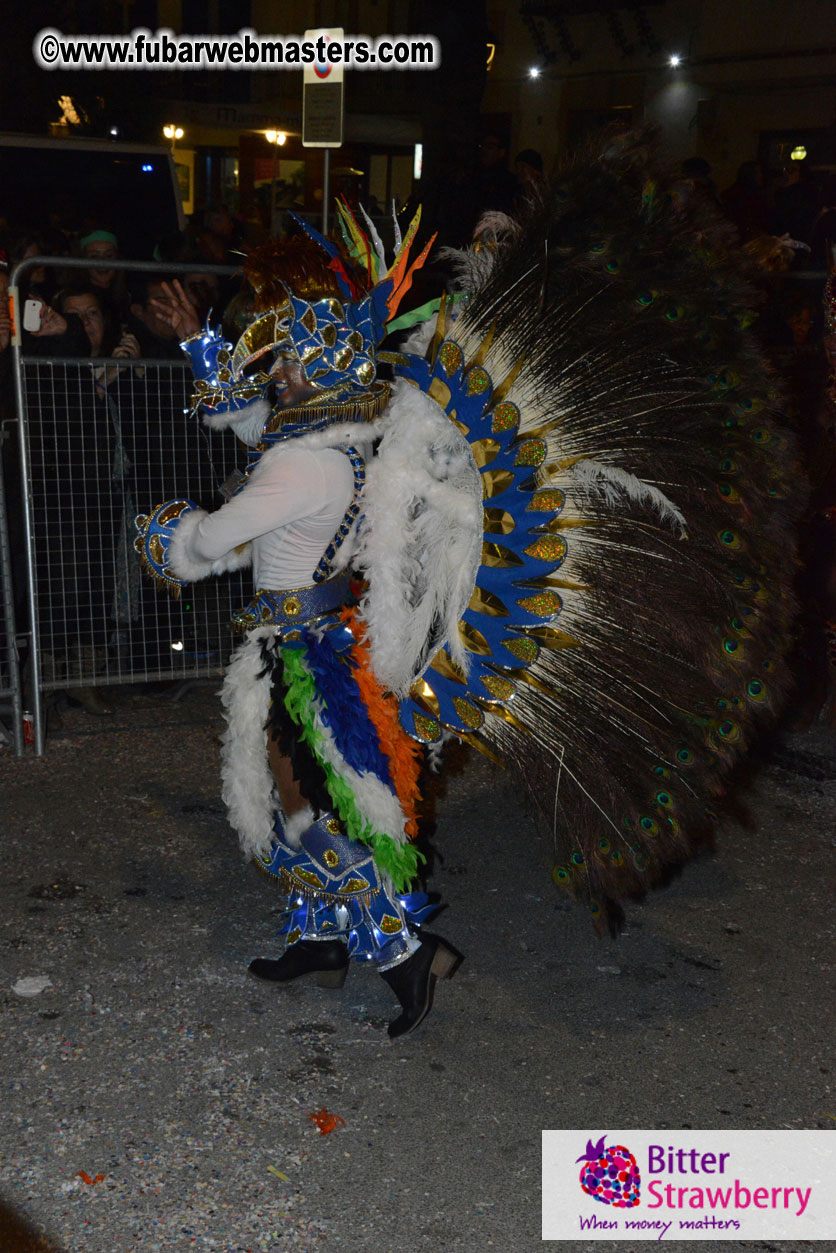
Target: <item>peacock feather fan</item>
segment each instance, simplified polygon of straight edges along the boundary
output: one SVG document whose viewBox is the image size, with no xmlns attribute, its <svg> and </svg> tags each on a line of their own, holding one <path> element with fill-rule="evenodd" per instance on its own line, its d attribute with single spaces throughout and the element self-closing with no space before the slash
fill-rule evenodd
<svg viewBox="0 0 836 1253">
<path fill-rule="evenodd" d="M 620 901 L 664 879 L 667 869 L 710 840 L 722 799 L 761 722 L 779 705 L 788 682 L 783 661 L 793 614 L 794 520 L 805 499 L 775 385 L 751 334 L 753 291 L 722 230 L 656 167 L 644 138 L 613 141 L 562 171 L 548 196 L 497 251 L 492 266 L 472 266 L 483 278 L 454 321 L 443 305 L 426 356 L 396 355 L 395 371 L 433 398 L 468 441 L 483 486 L 483 559 L 458 629 L 468 665 L 441 647 L 402 703 L 403 725 L 427 744 L 449 729 L 521 773 L 556 835 L 556 880 L 588 904 L 596 921 L 617 925 Z"/>
</svg>

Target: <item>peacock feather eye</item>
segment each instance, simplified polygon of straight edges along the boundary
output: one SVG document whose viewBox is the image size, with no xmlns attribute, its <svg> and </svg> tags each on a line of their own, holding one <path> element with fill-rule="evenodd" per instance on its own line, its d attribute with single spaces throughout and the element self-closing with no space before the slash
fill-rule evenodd
<svg viewBox="0 0 836 1253">
<path fill-rule="evenodd" d="M 567 886 L 571 881 L 571 873 L 565 866 L 559 865 L 554 867 L 552 872 L 554 881 L 560 886 Z"/>
<path fill-rule="evenodd" d="M 751 432 L 751 439 L 755 442 L 762 445 L 770 442 L 772 435 L 768 428 L 759 427 Z"/>
<path fill-rule="evenodd" d="M 724 639 L 723 646 L 725 651 L 730 654 L 737 652 L 740 646 L 738 641 L 730 638 Z"/>
<path fill-rule="evenodd" d="M 654 773 L 659 777 L 668 777 L 669 771 L 665 767 L 661 765 L 657 765 L 654 769 Z"/>
<path fill-rule="evenodd" d="M 623 825 L 628 829 L 632 829 L 634 824 L 630 817 L 624 817 L 623 821 Z"/>
<path fill-rule="evenodd" d="M 730 458 L 724 458 L 720 463 L 720 471 L 725 474 L 732 474 L 736 472 L 736 463 Z"/>
<path fill-rule="evenodd" d="M 682 306 L 675 306 L 665 312 L 666 319 L 672 322 L 679 321 L 683 316 L 685 311 Z"/>
<path fill-rule="evenodd" d="M 607 245 L 607 240 L 594 240 L 590 245 L 589 251 L 594 254 L 600 254 L 606 251 Z"/>
<path fill-rule="evenodd" d="M 670 795 L 667 792 L 661 791 L 656 794 L 656 799 L 659 804 L 663 806 L 669 806 L 672 802 Z"/>
<path fill-rule="evenodd" d="M 571 859 L 574 865 L 580 866 L 584 864 L 584 855 L 580 852 L 577 851 L 572 854 Z"/>
<path fill-rule="evenodd" d="M 754 701 L 764 701 L 767 697 L 767 693 L 766 688 L 762 681 L 758 679 L 753 679 L 747 685 L 747 693 Z"/>
<path fill-rule="evenodd" d="M 682 764 L 690 764 L 693 762 L 694 758 L 693 752 L 689 749 L 682 747 L 677 752 L 677 760 Z"/>
<path fill-rule="evenodd" d="M 740 539 L 736 532 L 727 529 L 718 533 L 718 537 L 720 541 L 725 547 L 732 548 L 740 548 Z"/>
<path fill-rule="evenodd" d="M 649 835 L 654 835 L 658 834 L 659 829 L 658 825 L 654 819 L 648 816 L 645 816 L 640 819 L 640 826 L 645 833 Z"/>
<path fill-rule="evenodd" d="M 622 266 L 622 263 L 620 259 L 614 258 L 607 262 L 605 268 L 607 272 L 614 274 L 619 272 Z"/>
<path fill-rule="evenodd" d="M 624 859 L 623 854 L 618 850 L 614 850 L 611 855 L 611 861 L 615 866 L 619 866 L 623 864 Z"/>
<path fill-rule="evenodd" d="M 598 850 L 603 854 L 608 854 L 611 849 L 610 841 L 603 836 L 598 843 Z"/>
<path fill-rule="evenodd" d="M 650 306 L 655 300 L 658 294 L 655 290 L 647 290 L 639 293 L 636 298 L 637 302 L 639 306 L 645 308 Z"/>
</svg>

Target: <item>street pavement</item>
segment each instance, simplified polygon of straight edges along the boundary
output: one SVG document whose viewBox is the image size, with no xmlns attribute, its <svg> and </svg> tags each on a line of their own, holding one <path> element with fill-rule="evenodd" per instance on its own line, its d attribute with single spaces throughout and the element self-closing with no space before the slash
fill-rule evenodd
<svg viewBox="0 0 836 1253">
<path fill-rule="evenodd" d="M 836 735 L 822 727 L 783 736 L 744 797 L 749 821 L 724 831 L 717 853 L 694 862 L 664 890 L 628 909 L 628 927 L 618 941 L 598 940 L 586 916 L 552 884 L 550 839 L 539 831 L 517 785 L 485 760 L 456 756 L 438 812 L 430 886 L 447 905 L 431 926 L 466 955 L 454 980 L 439 985 L 433 1012 L 415 1034 L 393 1044 L 384 1028 L 397 1009 L 386 983 L 367 969 L 353 969 L 342 991 L 260 985 L 245 974 L 251 957 L 276 954 L 281 897 L 240 855 L 219 796 L 217 684 L 202 683 L 174 700 L 168 689 L 121 688 L 112 719 L 69 709 L 53 722 L 44 759 L 0 757 L 3 816 L 0 856 L 0 1192 L 8 1211 L 0 1251 L 220 1250 L 479 1251 L 541 1250 L 541 1131 L 578 1127 L 580 1144 L 613 1128 L 836 1128 L 833 891 L 836 850 Z M 707 1240 L 701 1249 L 791 1249 L 777 1243 Z M 630 1243 L 576 1240 L 557 1247 L 630 1253 Z M 10 1235 L 11 1213 L 31 1226 L 31 1244 Z M 792 1245 L 827 1253 L 836 1242 Z M 665 1239 L 669 1250 L 695 1246 Z"/>
</svg>

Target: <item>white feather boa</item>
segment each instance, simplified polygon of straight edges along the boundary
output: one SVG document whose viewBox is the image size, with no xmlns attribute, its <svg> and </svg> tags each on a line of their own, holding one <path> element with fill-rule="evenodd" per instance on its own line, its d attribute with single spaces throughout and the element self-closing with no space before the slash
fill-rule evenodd
<svg viewBox="0 0 836 1253">
<path fill-rule="evenodd" d="M 416 677 L 425 669 L 435 651 L 445 643 L 452 657 L 467 673 L 468 657 L 458 636 L 458 622 L 469 601 L 481 560 L 482 524 L 482 482 L 468 443 L 441 409 L 430 397 L 403 380 L 395 382 L 379 451 L 367 468 L 363 523 L 358 534 L 354 562 L 367 577 L 370 587 L 359 608 L 367 628 L 372 667 L 379 682 L 399 696 L 405 696 Z"/>
</svg>

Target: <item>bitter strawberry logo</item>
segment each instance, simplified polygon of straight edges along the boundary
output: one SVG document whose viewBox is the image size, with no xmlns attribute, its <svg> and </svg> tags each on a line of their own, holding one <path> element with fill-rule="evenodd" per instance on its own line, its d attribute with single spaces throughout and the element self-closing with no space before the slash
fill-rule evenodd
<svg viewBox="0 0 836 1253">
<path fill-rule="evenodd" d="M 577 1161 L 583 1162 L 579 1179 L 582 1190 L 601 1203 L 618 1208 L 631 1208 L 640 1204 L 640 1172 L 634 1156 L 624 1145 L 605 1146 L 606 1134 L 595 1144 L 588 1139 L 586 1151 Z"/>
</svg>

